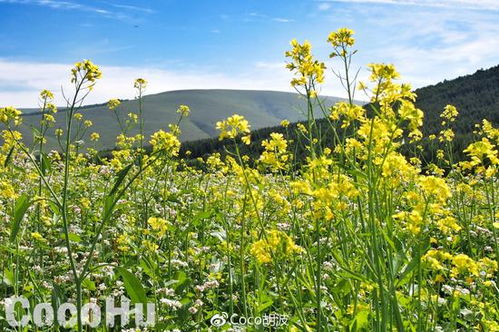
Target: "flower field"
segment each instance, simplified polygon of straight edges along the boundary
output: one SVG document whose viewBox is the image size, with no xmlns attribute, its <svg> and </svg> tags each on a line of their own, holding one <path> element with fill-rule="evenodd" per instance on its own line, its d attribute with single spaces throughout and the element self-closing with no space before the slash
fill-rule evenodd
<svg viewBox="0 0 499 332">
<path fill-rule="evenodd" d="M 476 140 L 466 148 L 467 161 L 456 161 L 452 155 L 453 123 L 460 112 L 450 105 L 441 111 L 442 131 L 423 135 L 424 112 L 414 105 L 416 97 L 409 84 L 401 84 L 394 65 L 371 64 L 369 81 L 359 82 L 350 65 L 355 52 L 353 31 L 342 28 L 328 36 L 335 79 L 346 88 L 349 99 L 327 108 L 321 101 L 320 86 L 330 72 L 324 63 L 313 57 L 311 44 L 292 41 L 290 50 L 286 52 L 287 67 L 294 75 L 291 84 L 308 103 L 306 124 L 281 123 L 288 132 L 295 132 L 301 141 L 292 141 L 285 135 L 276 132 L 263 142 L 263 151 L 257 160 L 241 154 L 240 147 L 251 142 L 251 124 L 237 113 L 215 124 L 228 152 L 223 156 L 216 154 L 197 161 L 201 168 L 179 157 L 182 120 L 190 114 L 189 106 L 179 105 L 177 122 L 149 137 L 144 137 L 142 100 L 148 81 L 139 78 L 134 82 L 139 106 L 135 113 L 121 114 L 118 109 L 119 100 L 110 100 L 106 112 L 113 112 L 122 131 L 116 142 L 117 149 L 104 158 L 90 143 L 99 139 L 80 106 L 104 73 L 88 59 L 75 65 L 70 74 L 74 89 L 67 96 L 66 123 L 55 125 L 53 94 L 45 90 L 40 95 L 40 124 L 33 143 L 24 141 L 16 128 L 22 120 L 21 112 L 13 107 L 0 108 L 3 144 L 0 150 L 0 331 L 393 331 L 499 331 L 498 246 L 498 153 L 499 131 L 486 120 L 477 119 Z M 148 327 L 136 326 L 133 311 L 129 321 L 92 327 L 97 317 L 80 310 L 87 303 L 101 303 L 110 295 L 118 299 L 123 295 L 135 303 L 155 303 L 155 323 Z M 32 309 L 37 303 L 72 303 L 77 310 L 66 314 L 67 324 L 58 325 L 46 319 L 40 325 L 32 320 L 17 328 L 9 323 L 7 306 L 17 297 L 27 298 Z M 239 319 L 276 314 L 286 318 L 280 324 L 269 326 Z M 434 160 L 421 160 L 420 143 L 430 141 L 441 147 Z M 61 150 L 48 152 L 44 146 L 46 132 L 57 130 Z M 330 125 L 328 132 L 318 131 L 314 114 L 319 108 Z M 308 154 L 304 163 L 297 163 L 292 146 L 303 144 Z M 26 312 L 19 303 L 13 313 L 18 323 Z M 354 102 L 357 92 L 371 102 L 363 107 Z M 334 137 L 334 144 L 328 147 L 321 143 L 325 134 Z"/>
</svg>

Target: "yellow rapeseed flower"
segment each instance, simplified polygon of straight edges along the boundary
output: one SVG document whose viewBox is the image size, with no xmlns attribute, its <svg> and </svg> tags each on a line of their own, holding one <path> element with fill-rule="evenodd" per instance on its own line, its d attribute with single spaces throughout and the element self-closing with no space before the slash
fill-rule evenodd
<svg viewBox="0 0 499 332">
<path fill-rule="evenodd" d="M 141 90 L 146 88 L 147 86 L 147 81 L 145 79 L 141 78 L 137 78 L 134 82 L 134 87 Z"/>
<path fill-rule="evenodd" d="M 177 156 L 180 148 L 180 142 L 174 134 L 160 130 L 151 135 L 150 145 L 151 144 L 154 151 L 163 151 L 170 155 Z"/>
<path fill-rule="evenodd" d="M 109 110 L 114 110 L 121 104 L 120 100 L 116 99 L 110 99 L 107 104 Z"/>
<path fill-rule="evenodd" d="M 353 46 L 355 42 L 355 41 L 354 37 L 353 39 L 354 31 L 348 28 L 341 28 L 334 32 L 331 32 L 328 37 L 327 42 L 331 43 L 334 48 L 344 48 Z M 341 55 L 336 52 L 329 55 L 332 57 L 339 55 Z"/>
<path fill-rule="evenodd" d="M 6 125 L 10 125 L 9 124 L 12 120 L 16 126 L 17 125 L 21 122 L 21 116 L 22 112 L 15 108 L 11 106 L 9 106 L 4 108 L 0 108 L 0 122 L 1 122 Z"/>
<path fill-rule="evenodd" d="M 92 134 L 91 132 L 90 139 L 93 141 L 98 141 L 100 137 L 99 133 L 95 132 L 93 132 Z"/>
<path fill-rule="evenodd" d="M 302 248 L 294 243 L 294 241 L 288 235 L 281 231 L 277 230 L 272 230 L 266 233 L 266 237 L 253 243 L 250 250 L 251 253 L 259 263 L 268 263 L 272 262 L 272 259 L 278 257 L 284 259 L 288 258 L 293 255 L 302 252 Z"/>
<path fill-rule="evenodd" d="M 225 120 L 216 122 L 216 129 L 220 130 L 219 140 L 223 140 L 225 138 L 236 138 L 240 134 L 248 134 L 250 131 L 250 126 L 247 120 L 243 116 L 235 114 Z"/>
<path fill-rule="evenodd" d="M 177 113 L 181 114 L 184 118 L 185 117 L 189 116 L 190 112 L 190 110 L 189 106 L 184 105 L 180 105 L 177 110 Z"/>
<path fill-rule="evenodd" d="M 77 62 L 71 71 L 72 76 L 71 77 L 71 82 L 73 83 L 87 81 L 91 83 L 87 87 L 88 89 L 92 89 L 97 79 L 99 79 L 102 77 L 102 73 L 99 68 L 99 67 L 94 64 L 89 60 L 84 60 L 81 62 Z"/>
</svg>

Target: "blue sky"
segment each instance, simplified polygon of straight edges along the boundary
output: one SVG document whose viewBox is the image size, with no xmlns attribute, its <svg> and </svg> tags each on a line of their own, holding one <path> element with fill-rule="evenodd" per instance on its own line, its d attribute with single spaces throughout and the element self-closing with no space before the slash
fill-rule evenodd
<svg viewBox="0 0 499 332">
<path fill-rule="evenodd" d="M 419 87 L 499 64 L 499 0 L 336 0 L 332 1 L 294 0 L 187 1 L 163 0 L 124 1 L 112 0 L 0 0 L 1 25 L 0 30 L 0 105 L 35 106 L 39 89 L 48 88 L 57 91 L 67 84 L 71 64 L 83 58 L 90 59 L 102 67 L 105 76 L 87 102 L 101 102 L 113 97 L 133 98 L 132 80 L 137 77 L 149 79 L 149 93 L 178 89 L 201 88 L 267 89 L 289 91 L 290 74 L 284 69 L 284 53 L 291 39 L 310 40 L 318 57 L 327 62 L 328 67 L 337 68 L 338 64 L 328 59 L 329 47 L 325 41 L 329 32 L 346 25 L 356 31 L 358 55 L 353 65 L 363 69 L 370 62 L 395 63 L 404 79 Z M 333 95 L 344 95 L 339 85 L 330 74 L 322 93 Z M 362 69 L 361 77 L 366 77 L 367 71 Z"/>
</svg>

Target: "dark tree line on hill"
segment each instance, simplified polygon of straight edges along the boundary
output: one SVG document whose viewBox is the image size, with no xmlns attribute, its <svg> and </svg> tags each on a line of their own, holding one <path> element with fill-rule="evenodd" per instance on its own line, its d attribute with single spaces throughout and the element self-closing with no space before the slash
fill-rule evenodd
<svg viewBox="0 0 499 332">
<path fill-rule="evenodd" d="M 474 74 L 461 77 L 451 80 L 446 80 L 438 84 L 418 89 L 414 92 L 418 95 L 416 105 L 425 112 L 423 131 L 425 135 L 436 134 L 442 129 L 440 115 L 446 105 L 451 104 L 457 107 L 460 114 L 452 126 L 456 136 L 453 143 L 453 149 L 454 161 L 464 159 L 463 149 L 476 138 L 473 132 L 476 123 L 480 123 L 483 119 L 487 119 L 496 127 L 499 123 L 499 65 L 486 70 L 479 70 Z M 290 145 L 290 150 L 296 153 L 297 163 L 304 159 L 306 152 L 296 136 L 296 124 L 292 124 L 287 130 L 281 126 L 259 129 L 252 132 L 252 143 L 248 146 L 240 143 L 239 146 L 242 153 L 254 158 L 259 156 L 263 149 L 261 143 L 273 132 L 279 132 L 287 135 L 287 139 L 295 141 Z M 226 147 L 233 151 L 233 143 L 227 140 L 221 141 L 215 138 L 201 140 L 182 143 L 181 155 L 192 160 L 217 152 L 224 154 Z M 333 143 L 333 136 L 331 132 L 329 123 L 324 119 L 318 119 L 317 126 L 322 138 L 322 145 L 331 147 Z M 428 163 L 434 161 L 436 151 L 444 146 L 436 141 L 430 143 L 426 142 L 422 143 L 424 150 L 422 154 L 423 162 Z M 414 147 L 408 144 L 402 147 L 402 152 L 409 155 Z M 190 151 L 190 155 L 186 156 L 186 151 Z"/>
</svg>

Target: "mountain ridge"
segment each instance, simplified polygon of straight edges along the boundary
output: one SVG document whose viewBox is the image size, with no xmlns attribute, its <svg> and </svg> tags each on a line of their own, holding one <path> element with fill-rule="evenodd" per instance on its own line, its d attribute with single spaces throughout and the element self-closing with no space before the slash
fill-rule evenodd
<svg viewBox="0 0 499 332">
<path fill-rule="evenodd" d="M 188 105 L 192 110 L 191 115 L 183 120 L 181 126 L 182 130 L 181 141 L 189 141 L 210 138 L 217 134 L 215 127 L 216 122 L 236 113 L 245 116 L 251 124 L 253 130 L 275 125 L 284 119 L 294 122 L 304 120 L 306 107 L 305 100 L 295 93 L 291 92 L 264 90 L 210 89 L 190 89 L 188 90 L 175 90 L 146 95 L 143 99 L 144 131 L 146 138 L 157 130 L 168 128 L 168 124 L 177 122 L 178 116 L 176 112 L 177 107 L 182 104 Z M 82 106 L 79 110 L 85 119 L 93 122 L 93 126 L 86 131 L 85 135 L 88 147 L 88 135 L 92 132 L 98 132 L 102 140 L 95 147 L 102 150 L 114 148 L 115 139 L 119 132 L 119 128 L 113 113 L 107 109 L 106 103 L 95 104 Z M 24 109 L 23 123 L 20 129 L 27 143 L 32 141 L 31 127 L 37 127 L 40 117 L 40 112 L 33 109 Z M 67 109 L 63 108 L 55 115 L 57 120 L 55 127 L 50 129 L 48 133 L 47 142 L 49 149 L 57 148 L 57 141 L 53 131 L 57 128 L 62 127 Z M 138 113 L 138 101 L 134 99 L 123 99 L 117 110 L 123 120 L 130 112 Z M 327 104 L 332 104 L 344 99 L 330 96 L 324 98 Z M 137 133 L 137 127 L 130 134 Z"/>
</svg>

